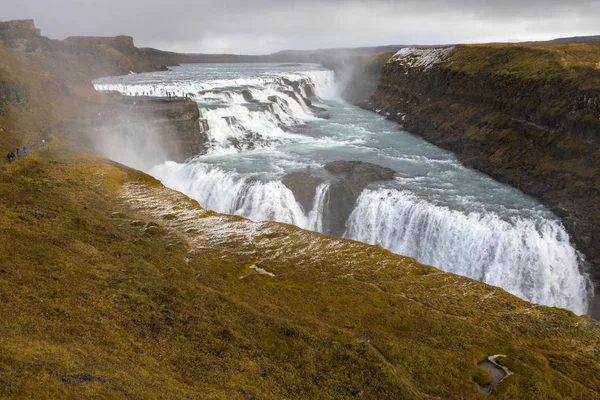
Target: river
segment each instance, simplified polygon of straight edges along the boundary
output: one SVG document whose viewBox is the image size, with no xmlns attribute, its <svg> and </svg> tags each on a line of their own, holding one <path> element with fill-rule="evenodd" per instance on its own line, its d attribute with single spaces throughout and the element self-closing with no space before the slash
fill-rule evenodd
<svg viewBox="0 0 600 400">
<path fill-rule="evenodd" d="M 319 184 L 311 209 L 304 209 L 280 179 L 289 172 L 309 169 L 315 171 L 334 160 L 354 160 L 368 162 L 393 169 L 397 174 L 395 180 L 371 184 L 360 195 L 346 224 L 345 237 L 382 246 L 396 253 L 417 258 L 420 262 L 504 288 L 509 292 L 534 303 L 567 308 L 578 314 L 587 314 L 592 289 L 589 279 L 581 270 L 581 257 L 570 243 L 568 234 L 556 216 L 536 200 L 481 173 L 462 166 L 452 154 L 400 129 L 398 125 L 382 116 L 341 101 L 333 73 L 317 65 L 243 64 L 201 64 L 176 67 L 171 71 L 104 78 L 94 82 L 97 90 L 115 90 L 131 96 L 188 96 L 197 102 L 202 118 L 207 120 L 209 141 L 207 153 L 182 163 L 168 162 L 146 170 L 170 188 L 178 190 L 199 201 L 202 206 L 223 213 L 242 215 L 254 220 L 274 220 L 317 231 L 323 231 L 323 206 L 327 199 L 328 184 Z"/>
</svg>

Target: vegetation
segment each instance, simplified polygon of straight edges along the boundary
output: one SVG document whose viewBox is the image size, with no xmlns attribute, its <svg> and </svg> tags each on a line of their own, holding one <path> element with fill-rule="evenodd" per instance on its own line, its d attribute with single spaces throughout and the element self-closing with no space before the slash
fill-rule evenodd
<svg viewBox="0 0 600 400">
<path fill-rule="evenodd" d="M 457 46 L 448 64 L 449 68 L 471 75 L 483 73 L 501 77 L 511 77 L 526 81 L 554 81 L 567 82 L 571 86 L 581 90 L 600 90 L 600 43 L 594 44 L 565 44 L 561 45 L 533 44 L 529 45 L 521 44 L 490 44 Z"/>
<path fill-rule="evenodd" d="M 167 189 L 152 178 L 97 157 L 59 139 L 24 160 L 6 168 L 0 175 L 0 250 L 4 256 L 0 262 L 0 392 L 3 398 L 109 397 L 114 398 L 193 398 L 199 394 L 211 398 L 343 398 L 361 394 L 368 398 L 484 398 L 477 383 L 485 384 L 486 378 L 476 364 L 491 354 L 508 354 L 502 361 L 515 373 L 493 390 L 497 398 L 600 398 L 600 324 L 567 311 L 532 305 L 491 286 L 439 271 L 374 246 L 324 236 L 276 223 L 255 224 L 238 217 L 221 216 L 201 210 L 197 203 Z M 253 265 L 275 275 L 259 274 Z"/>
</svg>

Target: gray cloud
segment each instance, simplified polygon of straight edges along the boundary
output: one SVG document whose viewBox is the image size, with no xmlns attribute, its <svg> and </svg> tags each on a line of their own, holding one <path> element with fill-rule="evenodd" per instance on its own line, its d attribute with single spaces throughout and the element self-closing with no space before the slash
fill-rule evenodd
<svg viewBox="0 0 600 400">
<path fill-rule="evenodd" d="M 156 47 L 168 50 L 191 52 L 230 52 L 252 54 L 266 53 L 289 48 L 303 49 L 331 47 L 349 47 L 391 44 L 425 44 L 536 40 L 565 36 L 600 34 L 599 20 L 600 0 L 420 0 L 395 1 L 389 0 L 356 1 L 352 0 L 171 0 L 2 0 L 0 19 L 34 18 L 45 35 L 56 38 L 74 35 L 94 35 L 103 36 L 125 34 L 134 36 L 137 45 Z"/>
</svg>

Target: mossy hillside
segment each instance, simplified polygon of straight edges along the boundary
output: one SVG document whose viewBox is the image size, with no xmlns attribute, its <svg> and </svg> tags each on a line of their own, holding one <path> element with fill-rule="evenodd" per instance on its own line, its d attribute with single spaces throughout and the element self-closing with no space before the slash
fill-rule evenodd
<svg viewBox="0 0 600 400">
<path fill-rule="evenodd" d="M 500 353 L 509 355 L 503 361 L 515 374 L 493 389 L 494 398 L 600 398 L 600 324 L 563 310 L 532 305 L 494 287 L 443 272 L 375 246 L 324 236 L 277 223 L 252 223 L 240 217 L 224 216 L 202 210 L 196 202 L 165 188 L 153 178 L 102 159 L 60 139 L 0 173 L 0 333 L 0 398 L 17 398 L 346 398 L 361 395 L 365 398 L 485 398 L 477 383 L 485 384 L 486 377 L 475 365 L 487 356 Z M 261 274 L 259 268 L 276 276 Z"/>
<path fill-rule="evenodd" d="M 87 75 L 81 72 L 76 72 L 82 65 L 81 59 L 76 56 L 58 52 L 40 52 L 29 54 L 16 50 L 3 47 L 0 42 L 0 82 L 9 82 L 11 86 L 18 94 L 19 101 L 10 101 L 0 105 L 0 156 L 23 146 L 33 147 L 48 136 L 43 133 L 61 121 L 75 121 L 88 118 L 95 111 L 106 108 L 109 100 L 94 91 Z"/>
<path fill-rule="evenodd" d="M 482 44 L 478 45 L 462 45 L 456 47 L 447 63 L 447 67 L 455 71 L 473 76 L 484 73 L 499 77 L 510 77 L 525 81 L 561 82 L 579 90 L 600 90 L 600 44 L 566 44 L 562 45 L 534 44 Z"/>
</svg>

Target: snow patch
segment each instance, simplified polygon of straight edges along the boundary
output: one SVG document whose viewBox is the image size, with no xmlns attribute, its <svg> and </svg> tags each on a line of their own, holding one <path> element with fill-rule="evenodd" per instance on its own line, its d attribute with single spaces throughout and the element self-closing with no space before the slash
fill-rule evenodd
<svg viewBox="0 0 600 400">
<path fill-rule="evenodd" d="M 488 360 L 492 363 L 499 368 L 504 371 L 505 375 L 505 378 L 514 374 L 508 368 L 500 364 L 495 360 L 498 358 L 506 358 L 507 356 L 508 355 L 499 354 L 488 357 Z"/>
<path fill-rule="evenodd" d="M 262 268 L 258 267 L 255 265 L 254 265 L 250 267 L 250 269 L 254 269 L 258 274 L 267 275 L 273 277 L 276 275 Z"/>
<path fill-rule="evenodd" d="M 450 53 L 454 47 L 443 47 L 441 48 L 402 48 L 387 62 L 392 63 L 401 63 L 406 68 L 420 68 L 427 70 L 444 60 Z"/>
</svg>

